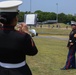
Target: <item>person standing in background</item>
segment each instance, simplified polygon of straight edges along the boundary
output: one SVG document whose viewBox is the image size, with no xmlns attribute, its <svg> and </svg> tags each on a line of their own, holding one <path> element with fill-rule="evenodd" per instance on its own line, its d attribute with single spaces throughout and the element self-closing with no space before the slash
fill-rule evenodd
<svg viewBox="0 0 76 75">
<path fill-rule="evenodd" d="M 72 21 L 71 24 L 72 31 L 71 32 L 70 31 L 69 38 L 67 46 L 69 50 L 68 52 L 67 59 L 65 66 L 62 68 L 60 69 L 62 70 L 75 69 L 76 68 L 75 63 L 75 58 L 76 46 L 76 22 Z"/>
</svg>

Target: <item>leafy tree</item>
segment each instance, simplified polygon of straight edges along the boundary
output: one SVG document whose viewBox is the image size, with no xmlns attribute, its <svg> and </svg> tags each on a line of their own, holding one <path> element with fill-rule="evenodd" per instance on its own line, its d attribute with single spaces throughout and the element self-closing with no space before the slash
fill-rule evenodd
<svg viewBox="0 0 76 75">
<path fill-rule="evenodd" d="M 41 13 L 43 12 L 40 10 L 38 10 L 33 13 L 38 13 L 36 14 Z"/>
<path fill-rule="evenodd" d="M 25 12 L 20 12 L 18 16 L 19 22 L 23 22 L 24 20 L 24 16 Z"/>
<path fill-rule="evenodd" d="M 50 20 L 56 20 L 56 13 L 52 12 L 51 12 L 49 16 L 50 16 Z"/>
<path fill-rule="evenodd" d="M 59 15 L 58 13 L 58 22 L 62 23 L 66 23 L 67 17 L 64 13 L 60 13 Z"/>
<path fill-rule="evenodd" d="M 44 11 L 38 10 L 34 12 L 33 13 L 37 14 L 37 17 L 39 22 L 47 21 L 47 20 L 56 20 L 57 17 L 57 14 L 53 12 L 43 12 Z M 73 20 L 73 21 L 76 21 L 76 15 L 74 16 L 71 14 L 66 15 L 66 14 L 63 13 L 58 14 L 58 21 L 59 23 L 68 23 Z M 19 18 L 19 22 L 23 22 L 24 21 L 24 14 L 30 14 L 30 11 L 23 12 L 21 11 L 20 14 L 18 15 L 18 18 Z M 32 12 L 31 13 L 32 13 Z"/>
</svg>

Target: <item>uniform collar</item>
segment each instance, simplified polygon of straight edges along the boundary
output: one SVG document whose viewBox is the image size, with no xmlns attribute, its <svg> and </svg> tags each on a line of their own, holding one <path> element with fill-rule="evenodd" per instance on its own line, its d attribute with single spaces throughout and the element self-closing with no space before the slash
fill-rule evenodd
<svg viewBox="0 0 76 75">
<path fill-rule="evenodd" d="M 8 29 L 6 30 L 11 30 L 15 28 L 13 27 L 15 26 L 5 25 L 3 27 L 4 30 Z"/>
</svg>

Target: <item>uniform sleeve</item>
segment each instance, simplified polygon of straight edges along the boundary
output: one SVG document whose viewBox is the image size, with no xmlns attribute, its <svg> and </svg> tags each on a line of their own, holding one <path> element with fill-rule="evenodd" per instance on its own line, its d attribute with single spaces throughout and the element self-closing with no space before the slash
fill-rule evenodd
<svg viewBox="0 0 76 75">
<path fill-rule="evenodd" d="M 75 45 L 76 42 L 76 33 L 75 33 L 73 38 L 72 41 Z"/>
<path fill-rule="evenodd" d="M 67 47 L 71 46 L 70 45 L 71 39 L 70 35 L 71 33 L 70 31 L 69 37 L 68 44 L 67 42 Z"/>
<path fill-rule="evenodd" d="M 31 55 L 32 56 L 37 54 L 38 52 L 38 50 L 36 46 L 34 41 L 30 35 L 27 35 L 26 44 L 26 50 L 25 51 L 26 55 Z"/>
<path fill-rule="evenodd" d="M 67 47 L 69 47 L 69 43 L 70 44 L 68 39 Z"/>
<path fill-rule="evenodd" d="M 70 47 L 70 43 L 73 43 L 74 37 L 73 39 L 74 33 L 74 31 L 72 30 L 69 35 L 69 41 L 68 39 L 67 47 Z"/>
<path fill-rule="evenodd" d="M 76 41 L 76 31 L 74 31 L 73 38 L 72 39 L 72 43 L 74 43 L 75 45 Z"/>
</svg>

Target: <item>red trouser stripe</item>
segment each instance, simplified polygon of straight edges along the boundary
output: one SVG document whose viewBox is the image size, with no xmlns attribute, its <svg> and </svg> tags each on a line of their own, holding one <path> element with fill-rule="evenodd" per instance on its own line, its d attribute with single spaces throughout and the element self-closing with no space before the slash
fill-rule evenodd
<svg viewBox="0 0 76 75">
<path fill-rule="evenodd" d="M 72 57 L 73 52 L 74 50 L 72 48 L 72 51 L 69 57 L 68 62 L 66 68 L 67 70 L 71 62 L 70 61 Z"/>
</svg>

